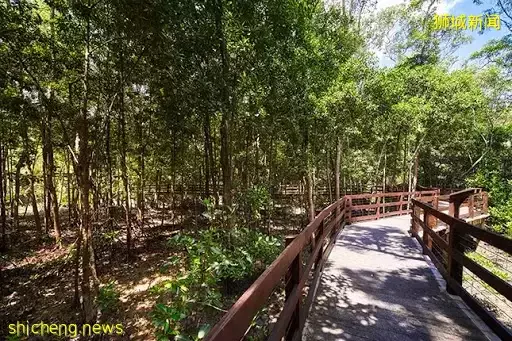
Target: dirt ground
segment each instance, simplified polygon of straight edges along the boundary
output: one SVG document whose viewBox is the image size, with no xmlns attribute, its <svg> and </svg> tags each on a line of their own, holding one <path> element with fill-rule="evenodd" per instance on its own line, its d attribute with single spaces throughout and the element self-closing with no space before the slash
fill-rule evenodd
<svg viewBox="0 0 512 341">
<path fill-rule="evenodd" d="M 19 231 L 10 235 L 10 252 L 1 255 L 0 262 L 1 275 L 0 280 L 0 341 L 8 337 L 8 324 L 19 322 L 34 324 L 43 321 L 47 323 L 77 323 L 80 319 L 80 309 L 74 305 L 74 266 L 71 248 L 75 240 L 76 230 L 67 226 L 67 213 L 64 209 L 61 215 L 63 226 L 62 248 L 56 248 L 51 235 L 39 243 L 34 239 L 35 233 L 29 214 L 22 220 Z M 173 217 L 168 213 L 162 218 L 162 214 L 157 212 L 148 212 L 148 219 L 143 229 L 136 226 L 134 231 L 135 239 L 134 260 L 127 261 L 124 236 L 120 235 L 114 243 L 101 243 L 96 252 L 96 260 L 98 276 L 102 285 L 114 280 L 116 289 L 120 291 L 120 301 L 114 311 L 100 317 L 100 323 L 124 324 L 124 336 L 103 336 L 101 340 L 156 340 L 149 314 L 155 304 L 156 296 L 149 294 L 149 288 L 161 281 L 173 279 L 173 268 L 162 273 L 161 268 L 171 254 L 166 240 L 183 228 L 196 228 L 197 218 L 185 215 Z M 272 234 L 283 236 L 298 232 L 304 223 L 300 209 L 289 209 L 276 205 L 277 218 L 271 221 Z M 273 304 L 267 309 L 268 313 L 263 312 L 260 319 L 261 323 L 268 323 L 273 311 L 279 311 Z M 242 287 L 240 293 L 235 293 L 230 297 L 224 297 L 224 309 L 228 308 L 244 290 Z M 253 332 L 257 334 L 265 333 L 265 328 L 255 326 Z M 222 312 L 212 317 L 211 326 L 222 316 Z M 39 340 L 36 336 L 28 340 Z"/>
</svg>

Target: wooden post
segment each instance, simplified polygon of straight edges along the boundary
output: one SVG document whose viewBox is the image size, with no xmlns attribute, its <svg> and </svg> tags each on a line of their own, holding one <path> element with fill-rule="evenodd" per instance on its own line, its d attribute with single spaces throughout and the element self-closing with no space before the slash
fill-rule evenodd
<svg viewBox="0 0 512 341">
<path fill-rule="evenodd" d="M 468 206 L 469 217 L 472 218 L 474 217 L 474 195 L 472 195 L 469 197 Z"/>
<path fill-rule="evenodd" d="M 346 203 L 346 209 L 347 223 L 351 224 L 349 223 L 353 222 L 351 221 L 352 215 L 352 198 L 349 196 L 347 196 Z"/>
<path fill-rule="evenodd" d="M 460 205 L 462 203 L 454 201 L 449 203 L 449 215 L 453 216 L 453 217 L 457 218 L 459 217 Z"/>
<path fill-rule="evenodd" d="M 324 222 L 323 219 L 316 233 L 315 234 L 315 245 L 322 244 L 323 244 L 324 224 Z M 316 258 L 315 263 L 315 270 L 316 270 L 320 263 L 322 259 L 323 255 L 323 246 L 322 246 Z"/>
<path fill-rule="evenodd" d="M 454 281 L 460 285 L 462 285 L 463 273 L 463 266 L 456 261 L 453 256 L 454 251 L 458 251 L 463 254 L 464 250 L 461 241 L 462 241 L 462 237 L 456 227 L 456 223 L 450 226 L 448 249 L 448 276 Z M 447 280 L 447 292 L 451 294 L 457 294 L 456 289 L 451 286 Z"/>
<path fill-rule="evenodd" d="M 424 210 L 424 218 L 423 220 L 424 224 L 423 237 L 423 241 L 424 245 L 423 254 L 428 254 L 426 249 L 431 250 L 432 250 L 432 240 L 428 233 L 427 233 L 426 229 L 431 229 L 432 227 L 430 226 L 431 216 L 428 212 L 428 210 Z"/>
<path fill-rule="evenodd" d="M 417 235 L 418 229 L 417 225 L 414 219 L 417 207 L 415 206 L 413 202 L 411 202 L 412 206 L 411 213 L 410 211 L 411 217 L 411 228 L 409 232 L 412 235 L 410 236 L 414 236 Z"/>
<path fill-rule="evenodd" d="M 381 198 L 378 194 L 377 196 L 376 201 L 377 208 L 376 206 L 376 219 L 379 219 L 380 217 L 380 204 Z"/>
<path fill-rule="evenodd" d="M 488 213 L 488 193 L 486 192 L 482 192 L 482 214 L 484 214 Z"/>
<path fill-rule="evenodd" d="M 285 282 L 286 283 L 285 290 L 285 298 L 287 301 L 299 283 L 301 277 L 302 267 L 301 252 L 299 252 L 297 256 L 294 260 L 290 266 L 286 275 Z M 285 341 L 292 340 L 293 336 L 300 326 L 300 312 L 302 296 L 303 295 L 299 295 L 299 299 L 295 308 L 295 310 L 290 321 L 290 324 L 285 336 Z M 294 240 L 295 236 L 287 236 L 285 240 L 286 246 L 287 246 Z"/>
<path fill-rule="evenodd" d="M 434 228 L 437 226 L 437 218 L 434 216 L 430 214 L 428 215 L 428 219 L 425 221 L 429 228 L 433 229 Z M 437 196 L 436 195 L 433 199 L 432 205 L 435 210 L 438 210 L 438 202 L 439 200 Z"/>
<path fill-rule="evenodd" d="M 399 213 L 400 215 L 403 214 L 403 193 L 401 193 L 399 201 Z"/>
</svg>

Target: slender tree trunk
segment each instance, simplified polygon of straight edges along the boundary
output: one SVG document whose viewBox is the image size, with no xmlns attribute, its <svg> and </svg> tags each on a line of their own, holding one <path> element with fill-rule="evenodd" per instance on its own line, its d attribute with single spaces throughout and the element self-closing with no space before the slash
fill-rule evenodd
<svg viewBox="0 0 512 341">
<path fill-rule="evenodd" d="M 335 198 L 337 203 L 340 199 L 340 173 L 341 161 L 342 145 L 342 141 L 340 137 L 337 138 L 336 153 L 335 174 Z M 338 217 L 341 212 L 340 208 L 338 207 L 336 212 Z"/>
<path fill-rule="evenodd" d="M 138 164 L 139 162 L 138 192 L 137 199 L 139 222 L 141 228 L 143 231 L 144 224 L 145 206 L 144 189 L 145 181 L 144 183 L 145 171 L 145 154 L 144 135 L 142 114 L 141 112 L 140 121 L 138 125 L 139 133 L 139 153 Z"/>
<path fill-rule="evenodd" d="M 45 231 L 47 235 L 49 232 L 50 225 L 52 225 L 51 216 L 50 201 L 50 197 L 48 187 L 48 159 L 47 155 L 48 151 L 47 136 L 47 130 L 46 125 L 47 117 L 46 114 L 43 118 L 42 129 L 42 154 L 43 186 L 43 196 L 45 223 Z"/>
<path fill-rule="evenodd" d="M 71 183 L 70 162 L 70 158 L 69 154 L 66 154 L 66 161 L 67 181 L 66 185 L 67 191 L 67 198 L 68 218 L 68 229 L 71 229 L 72 223 L 72 206 L 71 187 Z"/>
<path fill-rule="evenodd" d="M 125 213 L 127 237 L 127 254 L 130 259 L 132 255 L 132 243 L 131 212 L 131 197 L 127 166 L 127 151 L 126 128 L 126 123 L 124 99 L 125 96 L 124 91 L 124 59 L 123 50 L 120 53 L 120 78 L 119 82 L 120 90 L 120 108 L 119 106 L 120 114 L 121 138 L 121 167 L 122 177 L 125 195 Z"/>
<path fill-rule="evenodd" d="M 81 223 L 79 239 L 82 239 L 82 279 L 81 283 L 82 301 L 84 316 L 84 322 L 89 323 L 94 323 L 97 318 L 97 308 L 94 301 L 99 284 L 97 279 L 94 258 L 94 253 L 92 235 L 92 227 L 90 213 L 90 182 L 89 178 L 90 166 L 89 133 L 88 108 L 89 84 L 89 72 L 90 62 L 89 57 L 91 28 L 90 23 L 91 9 L 89 0 L 89 10 L 86 26 L 86 34 L 85 55 L 83 79 L 84 94 L 83 99 L 83 105 L 78 132 L 79 136 L 79 153 L 77 169 L 78 171 L 78 180 L 80 191 L 81 215 Z"/>
<path fill-rule="evenodd" d="M 56 243 L 60 246 L 61 238 L 61 232 L 59 214 L 59 205 L 55 185 L 55 171 L 54 154 L 52 136 L 52 120 L 54 108 L 54 90 L 50 88 L 50 93 L 45 124 L 46 134 L 45 134 L 47 165 L 47 174 L 48 178 L 47 181 L 49 202 L 48 204 L 51 216 L 51 220 L 54 230 Z M 54 20 L 55 14 L 54 1 L 50 2 L 51 10 L 51 24 L 50 28 L 52 37 L 50 42 L 51 56 L 51 76 L 52 81 L 55 77 L 55 64 L 54 47 L 55 35 Z"/>
<path fill-rule="evenodd" d="M 330 154 L 327 150 L 326 157 L 326 178 L 328 186 L 328 187 L 329 202 L 332 203 L 333 201 L 332 195 L 331 176 L 331 167 L 332 163 L 330 161 Z"/>
<path fill-rule="evenodd" d="M 54 184 L 55 176 L 55 167 L 53 153 L 53 144 L 49 142 L 48 152 L 48 166 L 49 170 L 48 175 L 48 187 L 50 198 L 51 208 L 52 220 L 55 236 L 56 243 L 60 246 L 61 238 L 61 231 L 59 215 L 59 203 L 57 199 L 56 189 Z M 49 141 L 51 141 L 51 135 L 47 136 Z M 48 134 L 51 130 L 51 125 L 49 126 Z"/>
<path fill-rule="evenodd" d="M 5 189 L 4 191 L 5 185 L 5 155 L 4 151 L 5 147 L 0 141 L 0 220 L 1 230 L 2 236 L 1 234 L 2 241 L 1 250 L 7 250 L 6 224 L 5 196 Z"/>
<path fill-rule="evenodd" d="M 419 156 L 420 155 L 416 154 L 414 162 L 414 173 L 412 185 L 412 191 L 416 191 L 417 184 L 418 178 L 418 172 L 419 160 Z"/>
<path fill-rule="evenodd" d="M 137 133 L 138 143 L 137 154 L 138 152 L 137 161 L 137 208 L 138 214 L 137 212 L 139 224 L 142 220 L 143 192 L 144 160 L 143 134 L 143 124 L 142 119 L 140 111 L 136 117 L 136 129 Z"/>
<path fill-rule="evenodd" d="M 386 189 L 387 183 L 386 179 L 387 175 L 386 173 L 387 163 L 387 151 L 385 151 L 384 154 L 384 159 L 383 174 L 382 183 L 383 187 L 383 191 L 384 193 L 388 191 Z"/>
<path fill-rule="evenodd" d="M 8 168 L 6 181 L 8 182 L 9 195 L 10 209 L 10 215 L 11 219 L 13 217 L 14 207 L 13 183 L 12 179 L 13 159 L 12 153 L 10 152 L 8 148 L 7 147 L 6 154 L 7 166 Z"/>
<path fill-rule="evenodd" d="M 308 210 L 308 218 L 310 222 L 314 220 L 315 216 L 315 208 L 313 194 L 313 188 L 312 171 L 308 169 L 306 173 L 307 196 Z"/>
<path fill-rule="evenodd" d="M 223 0 L 217 0 L 216 13 L 215 12 L 217 34 L 219 41 L 219 48 L 221 56 L 222 70 L 222 88 L 223 108 L 220 131 L 221 139 L 221 160 L 223 184 L 223 204 L 227 211 L 227 227 L 230 228 L 234 225 L 234 217 L 231 211 L 232 207 L 232 166 L 231 143 L 230 135 L 231 123 L 235 110 L 235 101 L 232 94 L 230 74 L 229 59 L 226 40 L 225 41 L 223 18 L 224 14 L 223 5 Z"/>
<path fill-rule="evenodd" d="M 82 253 L 82 234 L 79 230 L 78 236 L 76 240 L 76 253 L 74 261 L 74 296 L 73 303 L 75 307 L 79 307 L 80 305 L 80 257 Z M 91 315 L 93 314 L 92 312 Z"/>
<path fill-rule="evenodd" d="M 204 154 L 205 176 L 205 194 L 208 198 L 210 195 L 210 179 L 211 175 L 210 170 L 211 170 L 210 161 L 209 149 L 211 144 L 210 137 L 210 119 L 208 110 L 206 110 L 205 114 L 203 127 L 204 133 Z"/>
<path fill-rule="evenodd" d="M 23 166 L 25 162 L 25 150 L 20 157 L 16 165 L 15 180 L 14 206 L 13 215 L 13 219 L 14 227 L 16 231 L 19 229 L 19 213 L 20 191 L 20 183 L 21 169 Z"/>
<path fill-rule="evenodd" d="M 107 200 L 108 214 L 108 222 L 109 230 L 113 232 L 113 182 L 112 167 L 111 144 L 111 125 L 110 110 L 107 116 L 106 133 L 106 153 L 107 161 L 108 183 L 108 196 Z"/>
<path fill-rule="evenodd" d="M 41 239 L 42 233 L 42 228 L 41 221 L 37 204 L 37 200 L 35 192 L 35 184 L 34 186 L 35 178 L 32 163 L 28 160 L 27 164 L 30 174 L 29 178 L 30 188 L 30 196 L 35 225 L 36 229 L 36 237 L 38 241 Z"/>
<path fill-rule="evenodd" d="M 217 204 L 219 200 L 218 193 L 217 178 L 216 163 L 216 159 L 214 151 L 215 151 L 213 144 L 213 139 L 210 120 L 207 121 L 208 125 L 207 130 L 209 138 L 208 141 L 208 153 L 210 160 L 209 162 L 210 166 L 210 174 L 212 182 L 212 189 Z"/>
<path fill-rule="evenodd" d="M 407 150 L 408 146 L 407 145 L 407 140 L 408 136 L 407 133 L 404 139 L 404 148 L 403 167 L 403 191 L 405 191 L 405 186 L 408 180 L 407 177 L 407 154 L 408 154 Z"/>
</svg>

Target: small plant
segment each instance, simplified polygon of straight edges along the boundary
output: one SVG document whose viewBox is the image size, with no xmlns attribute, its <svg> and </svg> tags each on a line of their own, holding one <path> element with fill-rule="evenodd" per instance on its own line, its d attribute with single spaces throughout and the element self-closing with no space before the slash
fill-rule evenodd
<svg viewBox="0 0 512 341">
<path fill-rule="evenodd" d="M 185 257 L 170 256 L 168 265 L 175 265 L 179 262 L 185 268 L 180 278 L 164 281 L 150 288 L 152 294 L 160 296 L 159 300 L 167 304 L 157 304 L 151 314 L 152 321 L 156 328 L 157 337 L 162 340 L 167 339 L 194 341 L 202 339 L 208 330 L 204 325 L 197 333 L 183 326 L 197 325 L 197 321 L 189 322 L 198 316 L 192 313 L 210 307 L 218 309 L 222 301 L 221 288 L 224 283 L 248 279 L 258 274 L 277 257 L 282 248 L 282 243 L 276 238 L 267 236 L 256 230 L 244 228 L 235 228 L 228 230 L 212 227 L 205 230 L 177 234 L 169 240 L 168 245 L 175 251 L 183 252 Z"/>
<path fill-rule="evenodd" d="M 187 311 L 178 309 L 161 303 L 156 305 L 152 312 L 150 314 L 151 319 L 157 330 L 156 333 L 158 340 L 169 340 L 173 336 L 175 337 L 181 334 L 181 326 L 180 322 L 187 317 Z"/>
<path fill-rule="evenodd" d="M 115 281 L 111 281 L 100 288 L 96 301 L 99 306 L 101 311 L 105 313 L 109 312 L 114 311 L 117 306 L 120 297 L 120 293 L 115 287 Z"/>
<path fill-rule="evenodd" d="M 246 220 L 248 225 L 252 225 L 260 222 L 262 218 L 261 211 L 270 207 L 271 203 L 271 198 L 270 193 L 266 187 L 259 185 L 257 185 L 250 188 L 244 195 L 242 199 L 243 207 L 245 212 L 247 216 Z"/>
</svg>

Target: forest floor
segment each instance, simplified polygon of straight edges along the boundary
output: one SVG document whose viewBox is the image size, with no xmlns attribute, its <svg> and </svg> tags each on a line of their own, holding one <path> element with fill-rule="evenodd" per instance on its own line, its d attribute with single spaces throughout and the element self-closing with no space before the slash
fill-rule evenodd
<svg viewBox="0 0 512 341">
<path fill-rule="evenodd" d="M 77 323 L 80 319 L 79 309 L 74 305 L 74 259 L 71 245 L 75 242 L 76 230 L 67 227 L 67 210 L 62 210 L 61 216 L 63 235 L 61 248 L 57 248 L 51 236 L 38 243 L 35 238 L 35 231 L 30 215 L 21 220 L 20 229 L 10 236 L 11 250 L 0 259 L 0 315 L 2 319 L 0 330 L 0 340 L 6 339 L 8 331 L 7 325 L 19 321 L 25 323 Z M 111 338 L 118 340 L 155 340 L 154 329 L 149 314 L 156 302 L 156 297 L 150 293 L 150 288 L 161 281 L 172 279 L 179 269 L 168 269 L 163 273 L 160 268 L 169 259 L 170 251 L 167 242 L 170 237 L 182 229 L 197 228 L 197 212 L 186 212 L 174 218 L 174 223 L 167 217 L 161 218 L 161 213 L 148 211 L 147 216 L 147 225 L 142 229 L 134 225 L 135 244 L 133 260 L 128 261 L 124 241 L 124 235 L 119 235 L 115 243 L 97 243 L 96 260 L 98 276 L 102 285 L 114 281 L 116 289 L 120 294 L 120 299 L 114 310 L 100 317 L 100 323 L 123 324 L 124 332 L 123 337 L 116 336 Z M 271 220 L 271 233 L 279 237 L 298 232 L 303 224 L 302 209 L 281 207 L 276 218 Z M 276 293 L 260 319 L 261 324 L 266 324 L 274 319 L 272 311 L 279 311 L 280 293 Z M 228 296 L 223 296 L 223 308 L 227 309 L 251 283 L 246 283 Z M 224 314 L 219 311 L 217 315 L 208 317 L 211 326 Z"/>
</svg>

